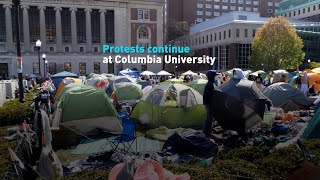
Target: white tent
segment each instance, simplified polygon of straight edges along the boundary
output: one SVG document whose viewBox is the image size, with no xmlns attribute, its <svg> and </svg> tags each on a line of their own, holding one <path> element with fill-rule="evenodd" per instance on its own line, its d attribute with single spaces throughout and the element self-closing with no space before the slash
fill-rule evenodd
<svg viewBox="0 0 320 180">
<path fill-rule="evenodd" d="M 152 75 L 156 75 L 156 74 L 150 71 L 144 71 L 140 74 L 143 75 L 150 75 L 148 76 Z"/>
<path fill-rule="evenodd" d="M 158 71 L 157 75 L 162 76 L 168 76 L 172 75 L 172 74 L 166 71 L 163 70 L 159 72 Z"/>
</svg>

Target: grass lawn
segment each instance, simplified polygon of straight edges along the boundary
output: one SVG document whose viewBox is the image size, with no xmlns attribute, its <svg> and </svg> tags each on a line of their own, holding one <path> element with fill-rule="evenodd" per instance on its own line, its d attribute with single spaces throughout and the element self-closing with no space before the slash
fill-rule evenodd
<svg viewBox="0 0 320 180">
<path fill-rule="evenodd" d="M 249 177 L 263 179 L 280 179 L 282 173 L 298 168 L 305 161 L 296 146 L 290 146 L 288 147 L 270 151 L 270 148 L 259 148 L 249 147 L 236 149 L 229 152 L 223 152 L 218 155 L 216 159 L 214 159 L 213 164 L 207 167 L 201 167 L 198 160 L 193 160 L 187 163 L 178 165 L 174 165 L 164 162 L 164 167 L 175 173 L 189 173 L 193 179 L 233 179 L 237 177 Z M 3 137 L 8 135 L 6 128 L 8 127 L 1 127 L 0 132 L 0 178 L 3 178 L 8 162 L 9 162 L 7 149 L 10 147 L 14 148 L 16 143 L 15 141 L 11 142 L 6 141 Z M 101 170 L 89 170 L 85 171 L 61 178 L 59 179 L 107 179 L 110 169 L 103 169 Z M 57 153 L 62 162 L 68 162 L 84 158 L 86 156 L 72 156 L 68 154 L 68 150 L 58 150 Z M 303 143 L 314 154 L 320 157 L 320 140 L 310 140 Z"/>
</svg>

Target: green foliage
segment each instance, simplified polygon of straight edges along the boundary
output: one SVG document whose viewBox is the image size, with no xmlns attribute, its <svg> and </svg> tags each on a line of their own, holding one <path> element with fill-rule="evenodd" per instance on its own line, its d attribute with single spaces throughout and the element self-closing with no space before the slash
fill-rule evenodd
<svg viewBox="0 0 320 180">
<path fill-rule="evenodd" d="M 253 69 L 257 70 L 261 68 L 261 64 L 265 64 L 264 65 L 265 70 L 288 69 L 293 69 L 301 64 L 303 60 L 305 55 L 302 50 L 303 46 L 303 42 L 301 38 L 297 34 L 295 29 L 288 20 L 284 17 L 277 17 L 273 18 L 270 18 L 268 22 L 261 27 L 257 32 L 253 40 L 252 45 L 252 54 L 250 58 L 250 63 L 253 67 Z"/>
<path fill-rule="evenodd" d="M 320 63 L 318 62 L 310 62 L 309 65 L 310 70 L 311 69 L 318 68 L 320 67 Z"/>
<path fill-rule="evenodd" d="M 190 27 L 188 23 L 184 21 L 178 21 L 171 19 L 169 20 L 168 21 L 168 26 L 167 24 L 168 34 L 168 41 L 175 40 L 175 39 L 184 35 L 187 35 L 189 32 L 189 27 Z"/>
<path fill-rule="evenodd" d="M 22 122 L 23 122 L 23 120 L 31 116 L 32 114 L 32 109 L 29 107 L 33 100 L 33 97 L 36 96 L 37 92 L 35 90 L 31 90 L 30 92 L 25 94 L 25 103 L 21 103 L 16 99 L 11 100 L 5 103 L 4 103 L 2 107 L 0 107 L 0 126 L 5 126 L 18 124 Z"/>
</svg>

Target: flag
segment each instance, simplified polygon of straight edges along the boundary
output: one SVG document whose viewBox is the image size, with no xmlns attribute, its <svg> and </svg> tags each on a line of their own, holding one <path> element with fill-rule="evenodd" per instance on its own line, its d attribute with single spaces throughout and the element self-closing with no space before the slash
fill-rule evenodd
<svg viewBox="0 0 320 180">
<path fill-rule="evenodd" d="M 17 57 L 17 65 L 18 73 L 22 73 L 22 57 Z"/>
<path fill-rule="evenodd" d="M 296 70 L 298 73 L 299 71 L 299 67 L 297 65 Z"/>
</svg>

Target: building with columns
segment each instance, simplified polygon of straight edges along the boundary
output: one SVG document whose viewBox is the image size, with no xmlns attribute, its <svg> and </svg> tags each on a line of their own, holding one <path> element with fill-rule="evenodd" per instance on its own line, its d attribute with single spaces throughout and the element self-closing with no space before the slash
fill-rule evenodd
<svg viewBox="0 0 320 180">
<path fill-rule="evenodd" d="M 102 73 L 116 73 L 125 68 L 135 68 L 138 70 L 144 70 L 147 68 L 152 71 L 161 71 L 162 64 L 106 64 L 102 63 L 103 57 L 107 55 L 102 53 L 102 45 L 107 44 L 117 46 L 130 46 L 134 45 L 147 46 L 163 46 L 163 14 L 164 4 L 163 0 L 57 0 L 21 0 L 21 5 L 19 11 L 20 35 L 23 64 L 23 74 L 32 74 L 39 75 L 39 68 L 40 66 L 42 76 L 45 64 L 41 57 L 41 64 L 38 63 L 38 50 L 36 46 L 36 42 L 39 38 L 41 42 L 40 54 L 46 54 L 47 65 L 47 71 L 53 74 L 66 70 L 77 74 Z M 12 0 L 0 0 L 0 76 L 11 76 L 17 74 L 16 61 L 16 13 L 12 6 Z"/>
</svg>

